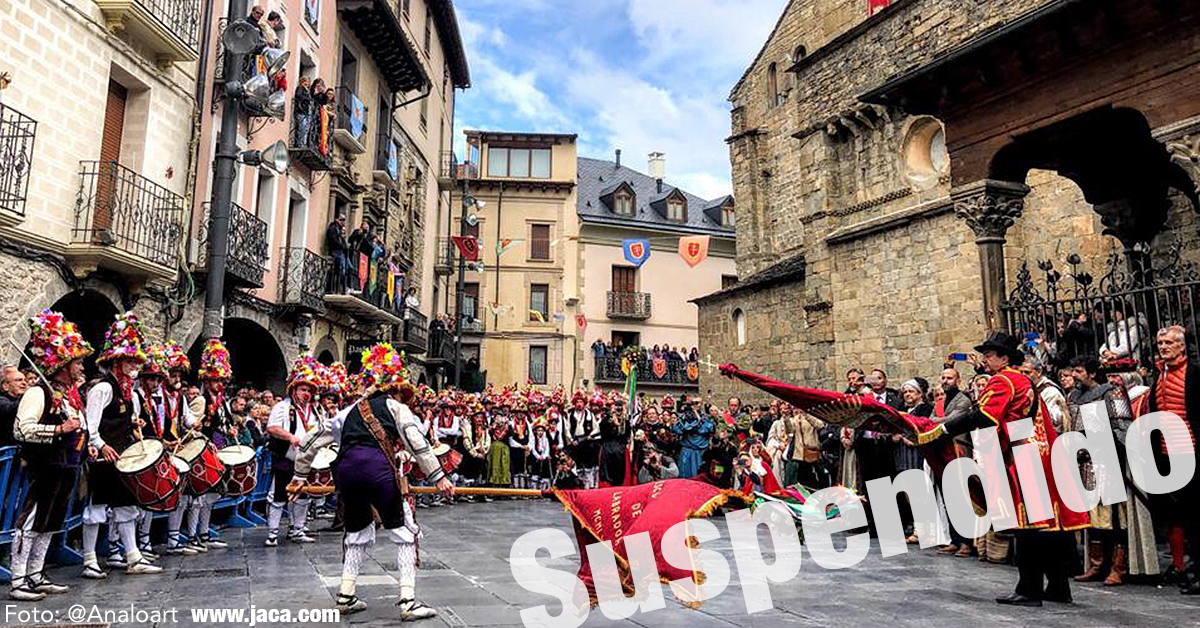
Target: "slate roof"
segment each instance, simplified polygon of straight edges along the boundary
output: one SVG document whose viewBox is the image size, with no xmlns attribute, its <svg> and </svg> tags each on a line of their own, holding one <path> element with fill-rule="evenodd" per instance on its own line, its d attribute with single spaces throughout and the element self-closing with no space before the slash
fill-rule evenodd
<svg viewBox="0 0 1200 628">
<path fill-rule="evenodd" d="M 580 157 L 577 161 L 577 213 L 581 222 L 635 227 L 729 238 L 735 238 L 735 229 L 721 226 L 719 213 L 704 211 L 719 206 L 732 197 L 727 195 L 718 199 L 706 200 L 680 189 L 687 200 L 687 221 L 683 223 L 668 220 L 661 214 L 650 207 L 651 202 L 664 198 L 676 188 L 664 181 L 661 194 L 654 178 L 623 165 L 619 167 L 612 161 Z M 612 193 L 623 182 L 628 183 L 633 190 L 636 198 L 636 212 L 634 216 L 618 215 L 607 207 L 599 198 Z"/>
<path fill-rule="evenodd" d="M 779 284 L 800 282 L 804 280 L 806 273 L 806 257 L 801 253 L 785 259 L 754 274 L 749 276 L 730 287 L 690 300 L 694 303 L 701 304 L 706 302 L 735 294 L 751 289 L 762 289 Z"/>
</svg>

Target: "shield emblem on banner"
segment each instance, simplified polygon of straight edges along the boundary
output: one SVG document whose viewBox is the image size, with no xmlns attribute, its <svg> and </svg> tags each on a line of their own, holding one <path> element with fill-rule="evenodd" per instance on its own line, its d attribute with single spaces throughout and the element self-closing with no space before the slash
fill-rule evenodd
<svg viewBox="0 0 1200 628">
<path fill-rule="evenodd" d="M 667 371 L 667 365 L 665 359 L 658 358 L 653 360 L 652 361 L 652 371 L 655 376 L 660 379 L 666 375 Z"/>
<path fill-rule="evenodd" d="M 679 238 L 679 253 L 682 258 L 689 266 L 694 267 L 703 261 L 707 257 L 709 245 L 709 236 L 688 236 Z"/>
<path fill-rule="evenodd" d="M 687 376 L 690 381 L 697 381 L 699 373 L 698 364 L 697 362 L 689 362 L 687 366 Z"/>
<path fill-rule="evenodd" d="M 625 259 L 636 266 L 640 266 L 647 260 L 650 255 L 650 250 L 649 241 L 645 239 L 627 239 L 622 242 L 624 251 Z"/>
</svg>

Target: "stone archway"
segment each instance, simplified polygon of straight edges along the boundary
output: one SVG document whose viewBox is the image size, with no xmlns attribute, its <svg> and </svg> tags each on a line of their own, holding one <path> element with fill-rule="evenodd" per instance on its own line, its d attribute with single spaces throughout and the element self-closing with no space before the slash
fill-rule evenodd
<svg viewBox="0 0 1200 628">
<path fill-rule="evenodd" d="M 224 322 L 224 340 L 230 351 L 235 386 L 250 386 L 259 390 L 270 389 L 278 393 L 282 391 L 287 378 L 288 368 L 283 351 L 269 331 L 257 322 L 243 318 L 227 318 Z M 193 343 L 188 353 L 194 369 L 198 367 L 201 353 L 206 339 L 201 335 Z"/>
<path fill-rule="evenodd" d="M 337 361 L 338 349 L 337 344 L 332 336 L 326 335 L 316 342 L 314 347 L 313 352 L 319 362 L 327 366 Z"/>
</svg>

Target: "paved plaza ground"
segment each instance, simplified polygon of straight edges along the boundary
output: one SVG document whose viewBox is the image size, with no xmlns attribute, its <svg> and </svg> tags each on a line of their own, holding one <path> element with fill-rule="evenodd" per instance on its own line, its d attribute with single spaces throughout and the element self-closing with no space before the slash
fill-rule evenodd
<svg viewBox="0 0 1200 628">
<path fill-rule="evenodd" d="M 727 591 L 695 612 L 669 600 L 668 608 L 633 617 L 632 621 L 612 622 L 595 609 L 583 626 L 628 625 L 652 627 L 787 626 L 937 626 L 1022 626 L 1086 628 L 1094 626 L 1200 626 L 1200 599 L 1181 597 L 1173 587 L 1129 586 L 1112 589 L 1096 585 L 1075 585 L 1075 605 L 1049 604 L 1041 609 L 1016 609 L 998 606 L 992 598 L 1010 591 L 1016 577 L 1016 568 L 936 555 L 933 550 L 913 550 L 903 556 L 881 559 L 876 545 L 865 562 L 847 570 L 827 571 L 805 558 L 799 576 L 792 582 L 771 586 L 774 609 L 747 616 L 736 572 Z M 160 626 L 194 625 L 186 609 L 247 607 L 301 609 L 330 607 L 340 578 L 340 534 L 319 531 L 317 543 L 305 546 L 283 543 L 277 548 L 263 548 L 264 528 L 224 531 L 231 548 L 192 557 L 167 557 L 161 561 L 166 571 L 160 576 L 129 577 L 115 572 L 104 583 L 80 580 L 76 566 L 52 569 L 52 577 L 73 587 L 71 594 L 49 598 L 37 607 L 65 611 L 72 603 L 95 604 L 101 608 L 178 609 L 178 623 L 162 622 Z M 431 628 L 443 626 L 521 626 L 520 609 L 547 603 L 558 613 L 553 598 L 524 590 L 515 582 L 507 562 L 512 542 L 524 531 L 553 526 L 571 533 L 569 515 L 555 502 L 543 500 L 461 504 L 418 511 L 427 535 L 421 546 L 424 564 L 418 575 L 418 597 L 441 612 L 438 618 L 409 625 Z M 377 543 L 359 581 L 359 596 L 370 605 L 367 611 L 342 618 L 342 624 L 398 625 L 395 553 L 390 543 Z M 574 572 L 577 559 L 548 560 L 543 553 L 542 564 Z M 727 536 L 704 547 L 721 551 L 733 563 Z M 724 536 L 723 518 L 714 519 Z M 318 529 L 329 524 L 323 520 L 315 522 Z"/>
</svg>

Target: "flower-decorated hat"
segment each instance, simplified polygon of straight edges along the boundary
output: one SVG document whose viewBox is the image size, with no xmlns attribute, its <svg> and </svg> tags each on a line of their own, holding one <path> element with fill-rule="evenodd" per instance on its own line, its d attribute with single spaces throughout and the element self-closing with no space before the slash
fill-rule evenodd
<svg viewBox="0 0 1200 628">
<path fill-rule="evenodd" d="M 174 341 L 167 341 L 163 346 L 165 357 L 167 371 L 181 370 L 186 372 L 190 370 L 190 361 L 183 347 Z"/>
<path fill-rule="evenodd" d="M 140 372 L 142 376 L 151 376 L 166 377 L 168 368 L 167 359 L 168 358 L 164 344 L 156 342 L 150 342 L 145 344 L 143 348 L 147 358 Z"/>
<path fill-rule="evenodd" d="M 230 359 L 230 354 L 226 346 L 219 339 L 211 338 L 205 344 L 200 360 L 199 379 L 204 380 L 217 380 L 224 381 L 232 379 L 232 369 Z"/>
<path fill-rule="evenodd" d="M 324 379 L 321 393 L 343 397 L 351 393 L 347 369 L 343 363 L 336 361 L 324 369 Z"/>
<path fill-rule="evenodd" d="M 146 361 L 147 357 L 142 346 L 145 341 L 145 335 L 144 328 L 131 311 L 118 315 L 106 333 L 103 351 L 97 359 L 97 364 L 103 364 L 115 359 L 130 359 L 142 362 Z"/>
<path fill-rule="evenodd" d="M 288 377 L 286 388 L 289 393 L 298 385 L 307 384 L 313 387 L 314 391 L 319 391 L 325 382 L 322 373 L 325 367 L 319 363 L 316 358 L 309 354 L 304 354 L 297 358 Z"/>
<path fill-rule="evenodd" d="M 399 390 L 408 385 L 408 373 L 404 363 L 404 354 L 398 351 L 389 343 L 380 343 L 362 353 L 362 365 L 364 373 L 368 373 L 375 391 L 387 392 Z"/>
<path fill-rule="evenodd" d="M 27 321 L 31 331 L 30 340 L 32 357 L 47 377 L 54 374 L 72 361 L 86 357 L 93 352 L 93 348 L 81 335 L 74 324 L 65 320 L 62 314 L 48 309 L 32 317 Z"/>
</svg>

